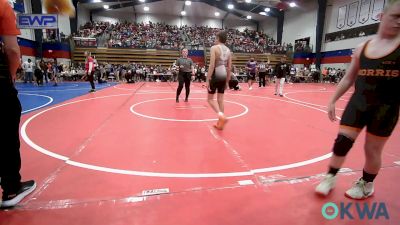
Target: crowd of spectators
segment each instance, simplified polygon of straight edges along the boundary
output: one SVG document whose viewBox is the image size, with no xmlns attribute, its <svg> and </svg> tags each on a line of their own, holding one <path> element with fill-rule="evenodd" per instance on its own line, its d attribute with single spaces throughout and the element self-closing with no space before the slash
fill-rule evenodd
<svg viewBox="0 0 400 225">
<path fill-rule="evenodd" d="M 166 49 L 179 49 L 184 46 L 196 49 L 200 46 L 211 47 L 214 43 L 216 35 L 220 29 L 216 28 L 212 28 L 205 26 L 184 26 L 180 27 L 173 25 L 167 25 L 163 23 L 133 23 L 127 22 L 112 24 L 108 22 L 89 22 L 79 29 L 78 34 L 74 34 L 75 37 L 86 38 L 93 38 L 106 40 L 101 47 L 145 48 Z M 235 52 L 254 53 L 271 53 L 275 54 L 279 53 L 283 54 L 294 48 L 291 44 L 277 44 L 275 40 L 264 33 L 247 29 L 240 31 L 236 29 L 229 29 L 229 37 L 226 45 Z"/>
<path fill-rule="evenodd" d="M 54 85 L 57 86 L 58 78 L 63 74 L 69 69 L 68 65 L 61 62 L 57 62 L 57 59 L 39 59 L 33 62 L 30 58 L 25 61 L 21 61 L 20 66 L 17 70 L 17 81 L 22 81 L 25 83 L 31 83 L 35 82 L 38 86 L 42 86 L 44 83 L 54 82 Z"/>
<path fill-rule="evenodd" d="M 311 53 L 312 51 L 312 49 L 308 43 L 298 42 L 297 43 L 296 41 L 295 46 L 294 48 L 295 52 L 300 52 Z"/>
<path fill-rule="evenodd" d="M 117 64 L 105 62 L 103 63 L 98 63 L 95 59 L 95 76 L 99 83 L 103 83 L 109 80 L 113 81 L 122 82 L 126 82 L 131 83 L 139 81 L 152 81 L 156 82 L 171 81 L 177 81 L 178 69 L 175 65 L 175 63 L 169 66 L 155 65 L 147 65 L 140 63 L 135 63 L 129 62 L 122 64 Z M 75 63 L 66 71 L 64 78 L 68 80 L 78 80 L 84 75 L 83 64 Z M 205 66 L 195 65 L 195 77 L 192 79 L 199 81 L 205 81 L 206 71 Z"/>
<path fill-rule="evenodd" d="M 277 44 L 275 40 L 264 33 L 252 30 L 246 29 L 244 31 L 240 31 L 236 29 L 228 29 L 228 39 L 226 45 L 230 48 L 235 52 L 252 53 L 262 53 L 285 54 L 288 50 L 292 50 L 293 46 L 290 44 L 282 43 L 284 44 Z M 213 45 L 216 35 L 219 30 L 210 28 L 206 29 L 206 33 L 203 37 L 207 37 L 205 41 L 205 46 L 209 47 Z"/>
</svg>

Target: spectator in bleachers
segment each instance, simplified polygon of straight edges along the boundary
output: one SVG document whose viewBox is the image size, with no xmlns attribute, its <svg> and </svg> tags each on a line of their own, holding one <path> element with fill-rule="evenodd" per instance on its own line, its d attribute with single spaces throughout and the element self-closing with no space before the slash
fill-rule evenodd
<svg viewBox="0 0 400 225">
<path fill-rule="evenodd" d="M 212 46 L 217 32 L 221 30 L 217 28 L 212 28 L 205 26 L 184 26 L 180 28 L 176 26 L 167 25 L 162 23 L 129 23 L 127 22 L 112 24 L 108 22 L 89 22 L 81 27 L 77 36 L 88 38 L 99 38 L 103 37 L 107 42 L 108 47 L 143 48 L 172 49 L 182 48 L 186 45 L 196 49 L 202 44 L 207 47 Z M 242 32 L 231 28 L 228 32 L 228 39 L 227 45 L 232 51 L 251 53 L 260 53 L 264 52 L 277 53 L 284 53 L 293 46 L 285 44 L 281 45 L 264 33 L 247 29 Z"/>
</svg>

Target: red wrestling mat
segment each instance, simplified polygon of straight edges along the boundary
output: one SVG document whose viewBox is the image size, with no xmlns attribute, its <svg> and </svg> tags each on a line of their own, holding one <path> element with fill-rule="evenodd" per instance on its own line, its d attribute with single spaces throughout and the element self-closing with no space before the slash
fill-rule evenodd
<svg viewBox="0 0 400 225">
<path fill-rule="evenodd" d="M 376 195 L 364 202 L 352 201 L 344 197 L 344 193 L 360 175 L 364 160 L 363 151 L 364 134 L 360 136 L 349 155 L 335 191 L 327 198 L 321 198 L 314 195 L 314 188 L 326 170 L 332 144 L 337 135 L 338 123 L 331 123 L 323 110 L 336 87 L 330 85 L 318 84 L 285 85 L 285 97 L 274 96 L 274 86 L 248 91 L 245 83 L 243 92 L 227 91 L 225 113 L 231 118 L 224 131 L 218 131 L 213 128 L 216 116 L 206 102 L 206 89 L 197 83 L 193 84 L 189 103 L 175 103 L 176 83 L 139 83 L 118 85 L 22 116 L 21 124 L 23 168 L 22 172 L 23 178 L 35 178 L 39 188 L 14 210 L 0 212 L 0 225 L 103 224 L 114 225 L 125 224 L 197 224 L 244 224 L 396 224 L 400 222 L 399 188 L 400 144 L 398 126 L 385 148 L 383 159 L 383 167 L 376 181 Z M 389 219 L 381 216 L 376 219 L 360 219 L 356 206 L 357 202 L 368 203 L 371 209 L 374 203 L 385 203 Z M 333 220 L 325 219 L 321 212 L 323 205 L 328 202 L 352 204 L 349 210 L 354 218 L 341 217 L 341 213 Z M 347 93 L 337 104 L 339 117 L 351 94 Z"/>
</svg>

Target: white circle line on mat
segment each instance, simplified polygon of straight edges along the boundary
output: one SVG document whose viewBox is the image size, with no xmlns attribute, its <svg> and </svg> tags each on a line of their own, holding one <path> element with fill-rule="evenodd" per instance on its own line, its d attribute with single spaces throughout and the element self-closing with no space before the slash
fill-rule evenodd
<svg viewBox="0 0 400 225">
<path fill-rule="evenodd" d="M 303 101 L 296 99 L 288 97 L 287 95 L 291 94 L 300 93 L 329 93 L 334 91 L 324 91 L 320 90 L 322 91 L 304 91 L 294 92 L 290 92 L 284 93 L 284 95 L 283 96 L 288 99 L 295 102 L 306 104 L 319 107 L 326 108 L 328 107 L 326 106 L 317 104 L 304 101 Z M 340 110 L 342 111 L 345 109 L 340 108 L 336 108 L 336 110 Z"/>
<path fill-rule="evenodd" d="M 173 102 L 172 100 L 176 100 L 174 99 L 176 98 L 162 98 L 160 99 L 154 99 L 140 102 L 135 104 L 130 107 L 130 111 L 136 115 L 146 118 L 151 119 L 164 121 L 181 122 L 206 122 L 215 121 L 219 120 L 215 118 L 205 119 L 182 119 L 164 118 L 152 116 L 149 116 L 138 112 L 133 109 L 139 105 L 150 102 L 161 101 L 166 100 L 170 100 Z M 227 117 L 228 119 L 232 119 L 240 117 L 248 113 L 249 110 L 248 107 L 240 103 L 235 102 L 226 100 L 224 101 L 227 102 L 238 105 L 244 108 L 245 110 L 241 113 L 237 115 L 233 116 Z M 201 100 L 205 100 L 207 99 L 201 98 L 192 98 L 190 99 Z"/>
<path fill-rule="evenodd" d="M 234 177 L 251 176 L 260 173 L 270 172 L 295 168 L 304 166 L 328 159 L 332 156 L 332 153 L 328 153 L 318 157 L 303 161 L 283 165 L 263 168 L 260 168 L 247 171 L 218 173 L 172 173 L 154 172 L 140 171 L 117 169 L 83 163 L 71 160 L 69 157 L 58 154 L 39 146 L 30 139 L 26 131 L 29 124 L 32 120 L 48 111 L 68 105 L 95 99 L 104 99 L 114 97 L 132 95 L 130 94 L 119 94 L 117 95 L 113 95 L 90 98 L 66 103 L 55 106 L 42 111 L 32 116 L 24 122 L 21 128 L 21 135 L 23 139 L 29 146 L 42 153 L 51 157 L 64 161 L 66 164 L 86 169 L 104 172 L 137 176 L 153 177 L 174 178 L 201 178 Z M 317 110 L 326 113 L 326 111 L 321 109 L 304 104 L 294 102 L 281 99 L 268 97 L 237 94 L 235 95 L 229 94 L 233 96 L 244 96 L 285 102 Z"/>
<path fill-rule="evenodd" d="M 44 107 L 52 103 L 53 102 L 53 98 L 49 96 L 45 95 L 36 94 L 26 93 L 18 93 L 21 95 L 36 96 L 43 97 L 49 99 L 46 103 L 36 107 L 22 111 L 22 113 L 25 113 L 33 111 Z"/>
</svg>

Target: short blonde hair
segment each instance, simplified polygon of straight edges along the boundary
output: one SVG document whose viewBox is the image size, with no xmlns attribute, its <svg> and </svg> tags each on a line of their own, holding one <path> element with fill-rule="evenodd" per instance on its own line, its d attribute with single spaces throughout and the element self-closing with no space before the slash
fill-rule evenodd
<svg viewBox="0 0 400 225">
<path fill-rule="evenodd" d="M 384 11 L 386 11 L 393 6 L 400 3 L 400 0 L 388 0 L 386 3 Z"/>
</svg>

